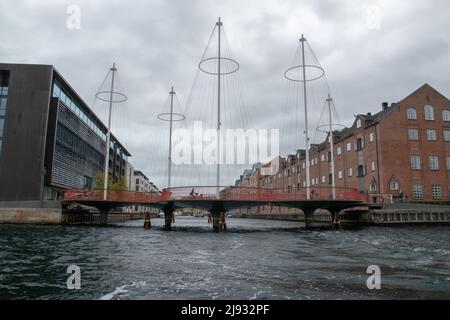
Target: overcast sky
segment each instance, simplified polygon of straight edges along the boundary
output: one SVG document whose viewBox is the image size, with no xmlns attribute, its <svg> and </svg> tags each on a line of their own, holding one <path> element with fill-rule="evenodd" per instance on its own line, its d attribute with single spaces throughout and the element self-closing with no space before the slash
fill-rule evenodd
<svg viewBox="0 0 450 320">
<path fill-rule="evenodd" d="M 399 101 L 424 83 L 428 83 L 445 95 L 450 97 L 450 5 L 447 0 L 437 1 L 300 1 L 265 1 L 149 0 L 67 1 L 47 0 L 33 1 L 1 0 L 0 5 L 0 62 L 53 64 L 89 104 L 112 62 L 117 62 L 122 89 L 129 97 L 126 107 L 127 114 L 126 141 L 134 166 L 150 175 L 159 175 L 150 159 L 156 147 L 155 140 L 163 125 L 154 120 L 165 104 L 170 86 L 175 85 L 181 109 L 184 109 L 197 71 L 197 66 L 217 18 L 222 17 L 230 46 L 241 67 L 239 71 L 246 111 L 254 118 L 253 126 L 264 128 L 276 128 L 280 126 L 280 110 L 287 93 L 283 73 L 297 48 L 299 36 L 304 33 L 326 73 L 329 84 L 341 122 L 348 126 L 352 124 L 354 113 L 378 112 L 383 101 L 394 102 Z M 77 5 L 81 11 L 80 29 L 67 28 L 68 15 L 67 10 L 70 5 Z M 160 174 L 164 171 L 165 165 L 161 165 Z M 160 182 L 160 177 L 149 177 Z"/>
</svg>

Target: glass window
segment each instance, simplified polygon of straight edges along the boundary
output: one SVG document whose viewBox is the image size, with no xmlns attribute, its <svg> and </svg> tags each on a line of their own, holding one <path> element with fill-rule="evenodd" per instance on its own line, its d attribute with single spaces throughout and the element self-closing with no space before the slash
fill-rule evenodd
<svg viewBox="0 0 450 320">
<path fill-rule="evenodd" d="M 346 148 L 347 151 L 351 151 L 351 143 L 347 143 Z"/>
<path fill-rule="evenodd" d="M 371 170 L 374 171 L 375 171 L 375 163 L 373 160 L 371 163 Z"/>
<path fill-rule="evenodd" d="M 442 113 L 443 121 L 450 121 L 450 111 L 448 110 L 443 110 Z"/>
<path fill-rule="evenodd" d="M 399 188 L 399 183 L 396 179 L 392 179 L 394 180 L 391 180 L 390 185 L 390 189 L 393 190 L 398 190 Z"/>
<path fill-rule="evenodd" d="M 425 116 L 425 120 L 434 120 L 434 108 L 430 105 L 425 105 L 424 108 Z"/>
<path fill-rule="evenodd" d="M 423 199 L 423 188 L 422 184 L 413 184 L 412 189 L 412 193 L 413 199 L 420 200 L 418 199 Z"/>
<path fill-rule="evenodd" d="M 337 155 L 341 155 L 342 151 L 341 147 L 338 147 L 337 150 Z"/>
<path fill-rule="evenodd" d="M 59 87 L 59 85 L 58 87 L 55 83 L 53 89 L 53 96 L 55 97 L 59 97 L 61 93 L 61 91 Z"/>
<path fill-rule="evenodd" d="M 437 130 L 428 130 L 426 131 L 427 133 L 427 140 L 432 141 L 437 140 L 436 131 Z"/>
<path fill-rule="evenodd" d="M 407 109 L 407 119 L 410 120 L 416 120 L 417 118 L 417 116 L 416 109 L 412 107 L 411 107 Z"/>
<path fill-rule="evenodd" d="M 446 158 L 447 170 L 450 170 L 450 157 L 447 156 Z"/>
<path fill-rule="evenodd" d="M 421 160 L 419 155 L 412 155 L 411 158 L 411 169 L 416 170 L 420 170 L 421 168 Z"/>
<path fill-rule="evenodd" d="M 444 140 L 446 141 L 450 141 L 450 130 L 444 130 Z"/>
<path fill-rule="evenodd" d="M 439 164 L 438 157 L 436 156 L 429 156 L 429 165 L 431 170 L 439 170 Z"/>
<path fill-rule="evenodd" d="M 419 134 L 417 129 L 410 129 L 412 128 L 408 129 L 408 136 L 409 140 L 418 140 L 419 138 Z"/>
<path fill-rule="evenodd" d="M 352 175 L 352 168 L 349 168 L 348 172 L 348 176 L 351 177 Z"/>
<path fill-rule="evenodd" d="M 371 133 L 369 135 L 369 141 L 372 142 L 374 141 L 374 135 L 375 134 Z"/>
<path fill-rule="evenodd" d="M 4 118 L 0 118 L 0 137 L 3 137 L 4 121 Z"/>
<path fill-rule="evenodd" d="M 357 128 L 361 128 L 361 119 L 358 119 L 357 122 Z"/>
<path fill-rule="evenodd" d="M 338 178 L 341 179 L 342 179 L 342 171 L 338 171 Z"/>
<path fill-rule="evenodd" d="M 432 196 L 433 200 L 440 200 L 442 195 L 441 190 L 441 186 L 439 185 L 432 185 Z"/>
<path fill-rule="evenodd" d="M 0 116 L 5 116 L 6 110 L 6 106 L 7 98 L 0 98 Z"/>
</svg>

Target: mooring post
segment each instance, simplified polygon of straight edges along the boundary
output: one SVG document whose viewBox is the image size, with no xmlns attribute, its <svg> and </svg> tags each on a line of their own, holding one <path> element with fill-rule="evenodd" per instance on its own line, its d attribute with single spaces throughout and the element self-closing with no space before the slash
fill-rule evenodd
<svg viewBox="0 0 450 320">
<path fill-rule="evenodd" d="M 174 209 L 172 208 L 165 208 L 164 210 L 163 208 L 165 223 L 165 225 L 164 229 L 169 231 L 172 230 L 171 223 L 172 225 Z"/>
<path fill-rule="evenodd" d="M 145 213 L 144 224 L 144 228 L 146 229 L 150 229 L 151 227 L 151 220 L 150 213 L 148 212 Z"/>
<path fill-rule="evenodd" d="M 108 208 L 101 208 L 99 209 L 100 213 L 100 224 L 103 225 L 107 225 L 108 221 L 108 214 L 110 209 Z"/>
<path fill-rule="evenodd" d="M 301 210 L 304 212 L 305 227 L 306 229 L 310 229 L 312 227 L 313 221 L 313 217 L 315 209 L 311 208 L 305 208 Z"/>
</svg>

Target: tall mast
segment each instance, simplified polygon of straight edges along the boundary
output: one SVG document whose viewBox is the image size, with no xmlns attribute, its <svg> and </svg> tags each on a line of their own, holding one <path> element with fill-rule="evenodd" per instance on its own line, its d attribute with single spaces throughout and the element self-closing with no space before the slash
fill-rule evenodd
<svg viewBox="0 0 450 320">
<path fill-rule="evenodd" d="M 172 138 L 173 118 L 173 99 L 175 94 L 174 89 L 173 85 L 169 94 L 171 95 L 170 114 L 169 136 L 169 146 L 168 165 L 168 188 L 172 187 L 171 186 L 171 168 L 172 164 L 171 160 L 172 156 Z"/>
<path fill-rule="evenodd" d="M 306 171 L 306 191 L 307 199 L 310 200 L 310 173 L 309 150 L 309 144 L 308 121 L 307 100 L 306 77 L 305 52 L 304 45 L 306 40 L 302 33 L 302 37 L 298 40 L 301 42 L 302 52 L 302 63 L 303 79 L 304 99 L 305 121 L 305 138 L 306 160 L 306 165 L 305 163 Z"/>
<path fill-rule="evenodd" d="M 111 69 L 112 73 L 111 88 L 110 92 L 109 109 L 108 124 L 107 133 L 106 150 L 104 172 L 104 195 L 102 199 L 107 200 L 108 181 L 109 173 L 109 155 L 110 143 L 111 127 L 111 121 L 112 107 L 113 101 L 114 87 L 115 73 L 117 70 L 115 66 L 115 63 L 113 63 L 113 67 Z"/>
<path fill-rule="evenodd" d="M 217 74 L 218 78 L 218 95 L 217 106 L 218 110 L 217 127 L 217 166 L 216 173 L 217 197 L 219 196 L 220 178 L 220 164 L 221 154 L 220 147 L 221 149 L 220 138 L 220 132 L 221 122 L 220 118 L 221 112 L 221 28 L 223 24 L 221 21 L 220 16 L 216 25 L 218 28 L 218 70 Z"/>
<path fill-rule="evenodd" d="M 329 124 L 329 136 L 331 163 L 332 186 L 332 193 L 333 199 L 334 201 L 336 197 L 335 182 L 335 176 L 334 155 L 334 148 L 333 133 L 332 126 L 333 128 L 332 120 L 331 105 L 332 99 L 330 95 L 331 94 L 328 94 L 328 98 L 326 100 L 328 103 Z"/>
</svg>

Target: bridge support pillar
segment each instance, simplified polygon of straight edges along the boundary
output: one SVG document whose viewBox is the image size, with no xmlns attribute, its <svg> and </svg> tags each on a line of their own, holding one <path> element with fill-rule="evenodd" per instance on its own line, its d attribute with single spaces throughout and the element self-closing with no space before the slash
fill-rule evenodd
<svg viewBox="0 0 450 320">
<path fill-rule="evenodd" d="M 329 210 L 331 214 L 333 227 L 334 229 L 338 229 L 340 225 L 340 216 L 339 214 L 340 210 L 338 209 L 331 209 Z"/>
<path fill-rule="evenodd" d="M 305 208 L 301 210 L 304 212 L 305 228 L 307 229 L 311 229 L 313 224 L 313 217 L 315 209 L 313 208 Z"/>
<path fill-rule="evenodd" d="M 144 222 L 144 229 L 150 229 L 151 227 L 151 220 L 150 213 L 148 212 L 145 213 Z"/>
<path fill-rule="evenodd" d="M 217 211 L 213 210 L 215 211 L 210 211 L 212 219 L 213 226 L 213 230 L 214 232 L 218 232 L 221 230 L 222 230 L 226 231 L 227 229 L 225 217 L 225 211 Z"/>
<path fill-rule="evenodd" d="M 103 225 L 107 225 L 108 221 L 108 218 L 109 208 L 101 208 L 99 209 L 100 213 L 100 224 Z"/>
<path fill-rule="evenodd" d="M 173 229 L 172 228 L 171 225 L 174 219 L 173 213 L 174 215 L 174 209 L 172 208 L 165 208 L 164 210 L 163 208 L 165 223 L 164 229 L 169 231 Z"/>
</svg>

